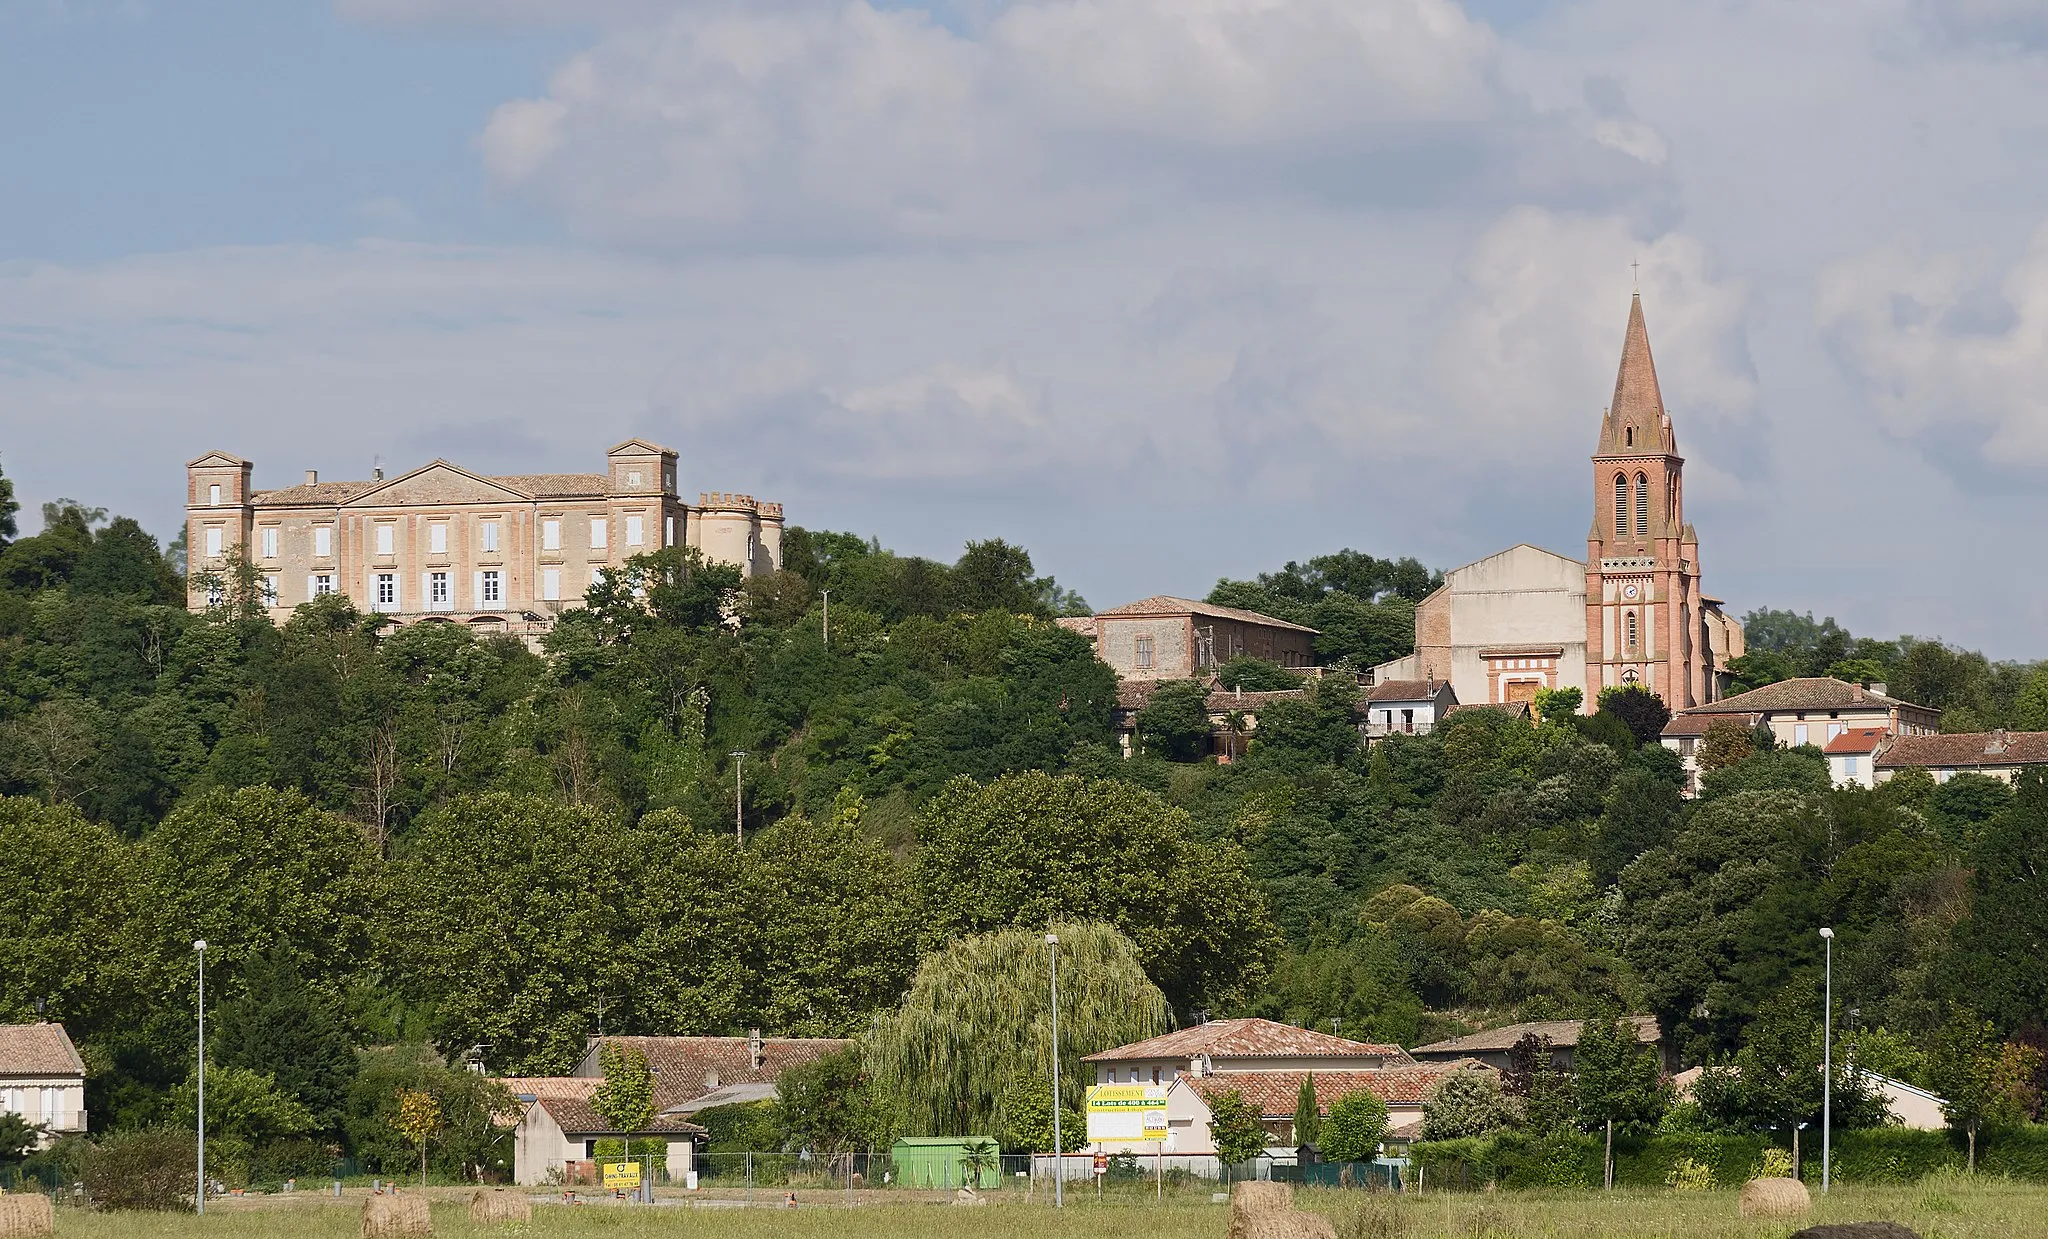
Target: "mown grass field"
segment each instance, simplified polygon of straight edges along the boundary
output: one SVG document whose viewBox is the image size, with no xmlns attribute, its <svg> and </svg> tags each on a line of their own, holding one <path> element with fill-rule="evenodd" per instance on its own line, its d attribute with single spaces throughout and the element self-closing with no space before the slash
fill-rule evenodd
<svg viewBox="0 0 2048 1239">
<path fill-rule="evenodd" d="M 436 1193 L 433 1216 L 436 1235 L 672 1237 L 676 1239 L 951 1239 L 1222 1239 L 1228 1211 L 1203 1197 L 1171 1199 L 1162 1204 L 1134 1197 L 1098 1204 L 1084 1195 L 1059 1212 L 1043 1204 L 1004 1200 L 971 1211 L 941 1204 L 873 1203 L 850 1209 L 821 1201 L 791 1209 L 538 1205 L 531 1223 L 474 1228 L 455 1193 Z M 1698 1193 L 1674 1192 L 1443 1194 L 1393 1199 L 1332 1191 L 1302 1193 L 1300 1205 L 1332 1215 L 1341 1239 L 1599 1239 L 1652 1236 L 1673 1239 L 1781 1239 L 1796 1227 L 1785 1221 L 1738 1220 L 1733 1190 Z M 1818 1203 L 1812 1221 L 1887 1219 L 1903 1222 L 1930 1239 L 2015 1239 L 2048 1234 L 2048 1186 L 1946 1177 L 1900 1187 L 1844 1187 Z M 88 1237 L 344 1237 L 358 1233 L 360 1197 L 337 1202 L 324 1198 L 223 1203 L 206 1216 L 58 1213 L 58 1235 Z"/>
</svg>

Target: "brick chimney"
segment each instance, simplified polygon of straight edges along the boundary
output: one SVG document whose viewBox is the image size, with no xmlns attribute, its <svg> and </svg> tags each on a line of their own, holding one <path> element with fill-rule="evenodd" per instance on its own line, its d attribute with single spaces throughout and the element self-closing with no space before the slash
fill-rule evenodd
<svg viewBox="0 0 2048 1239">
<path fill-rule="evenodd" d="M 754 1071 L 760 1071 L 765 1061 L 764 1043 L 761 1030 L 757 1027 L 750 1030 L 748 1042 L 749 1057 L 751 1066 Z"/>
</svg>

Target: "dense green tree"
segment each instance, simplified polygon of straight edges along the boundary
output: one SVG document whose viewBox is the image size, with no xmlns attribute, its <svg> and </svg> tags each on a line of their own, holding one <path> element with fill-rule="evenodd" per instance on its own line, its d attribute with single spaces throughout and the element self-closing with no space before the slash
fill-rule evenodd
<svg viewBox="0 0 2048 1239">
<path fill-rule="evenodd" d="M 1266 1133 L 1261 1123 L 1259 1111 L 1237 1090 L 1232 1089 L 1209 1100 L 1210 1134 L 1220 1160 L 1226 1168 L 1241 1164 L 1258 1155 L 1266 1145 Z"/>
<path fill-rule="evenodd" d="M 1293 1140 L 1296 1145 L 1318 1145 L 1320 1140 L 1322 1117 L 1312 1072 L 1305 1075 L 1298 1090 L 1293 1120 Z"/>
<path fill-rule="evenodd" d="M 1374 1157 L 1389 1131 L 1389 1111 L 1386 1103 L 1368 1088 L 1358 1088 L 1347 1092 L 1335 1099 L 1323 1124 L 1321 1149 L 1326 1159 L 1335 1162 L 1368 1162 Z"/>
<path fill-rule="evenodd" d="M 890 1109 L 873 1085 L 857 1047 L 849 1047 L 785 1069 L 776 1082 L 779 1116 L 789 1139 L 796 1147 L 827 1155 L 890 1142 Z M 1017 1102 L 1008 1104 L 1013 1124 L 1016 1120 Z"/>
<path fill-rule="evenodd" d="M 884 1094 L 896 1100 L 907 1130 L 950 1136 L 1010 1131 L 1012 1124 L 1005 1108 L 1019 1085 L 1047 1078 L 1057 1060 L 1064 1097 L 1079 1098 L 1088 1083 L 1080 1058 L 1096 1049 L 1135 1042 L 1166 1031 L 1169 1014 L 1164 996 L 1148 977 L 1135 944 L 1112 927 L 1097 923 L 1040 921 L 1040 927 L 957 937 L 924 959 L 898 1009 L 878 1021 L 863 1040 L 867 1067 Z M 1049 930 L 1059 938 L 1059 1042 L 1052 1040 L 1050 949 L 1042 939 Z"/>
<path fill-rule="evenodd" d="M 18 534 L 17 516 L 20 506 L 15 494 L 14 482 L 0 473 L 0 551 L 4 551 L 6 547 Z"/>
<path fill-rule="evenodd" d="M 1442 1140 L 1484 1135 L 1513 1125 L 1517 1120 L 1516 1107 L 1503 1091 L 1500 1081 L 1494 1073 L 1462 1069 L 1447 1074 L 1433 1087 L 1425 1100 L 1421 1137 L 1425 1140 Z"/>
<path fill-rule="evenodd" d="M 1661 1120 L 1673 1098 L 1654 1047 L 1641 1045 L 1631 1024 L 1611 1015 L 1601 1015 L 1583 1020 L 1573 1055 L 1574 1081 L 1579 1122 L 1587 1128 L 1604 1128 L 1610 1123 L 1620 1132 L 1635 1135 L 1647 1132 Z"/>
<path fill-rule="evenodd" d="M 1250 995 L 1278 951 L 1277 933 L 1238 848 L 1198 838 L 1186 813 L 1127 783 L 1024 773 L 982 784 L 960 779 L 926 805 L 920 818 L 918 876 L 926 944 L 1009 925 L 1034 926 L 1082 916 L 1106 920 L 1135 941 L 1148 973 L 1183 1011 L 1200 1004 L 1220 1005 Z"/>
<path fill-rule="evenodd" d="M 1639 685 L 1624 685 L 1605 688 L 1599 694 L 1599 710 L 1619 718 L 1628 728 L 1639 744 L 1656 744 L 1670 717 L 1670 710 L 1658 695 Z"/>
<path fill-rule="evenodd" d="M 1159 683 L 1135 717 L 1138 739 L 1147 751 L 1174 761 L 1198 760 L 1206 751 L 1212 728 L 1205 704 L 1208 690 L 1202 682 L 1193 680 L 1172 680 Z"/>
<path fill-rule="evenodd" d="M 330 1002 L 307 985 L 289 951 L 275 943 L 266 952 L 248 957 L 243 966 L 240 993 L 211 1014 L 211 1057 L 223 1066 L 242 1069 L 268 1077 L 282 1095 L 305 1107 L 318 1131 L 339 1129 L 358 1064 L 348 1033 Z"/>
<path fill-rule="evenodd" d="M 2048 893 L 2041 876 L 2048 867 L 2048 776 L 2030 769 L 2015 779 L 2013 803 L 1989 823 L 1974 854 L 1970 912 L 1955 928 L 1952 973 L 1954 998 L 1972 1005 L 2001 1030 L 2016 1030 L 2048 1013 L 2048 974 L 2037 963 L 2048 950 Z"/>
<path fill-rule="evenodd" d="M 643 1130 L 656 1114 L 653 1074 L 645 1055 L 639 1048 L 607 1040 L 599 1044 L 599 1058 L 603 1078 L 591 1095 L 591 1105 L 614 1131 L 631 1133 Z"/>
</svg>

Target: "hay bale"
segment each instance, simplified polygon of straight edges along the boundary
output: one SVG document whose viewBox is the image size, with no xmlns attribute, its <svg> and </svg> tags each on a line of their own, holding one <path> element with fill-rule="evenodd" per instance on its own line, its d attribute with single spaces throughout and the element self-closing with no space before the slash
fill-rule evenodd
<svg viewBox="0 0 2048 1239">
<path fill-rule="evenodd" d="M 1771 1177 L 1751 1180 L 1742 1187 L 1739 1200 L 1739 1216 L 1744 1218 L 1800 1216 L 1810 1212 L 1812 1203 L 1808 1189 L 1797 1179 Z"/>
<path fill-rule="evenodd" d="M 1334 1225 L 1328 1218 L 1316 1213 L 1289 1209 L 1285 1211 L 1253 1215 L 1246 1223 L 1243 1239 L 1337 1239 Z"/>
<path fill-rule="evenodd" d="M 499 1188 L 488 1191 L 479 1190 L 473 1194 L 469 1207 L 469 1216 L 472 1223 L 483 1224 L 513 1221 L 531 1221 L 532 1204 L 525 1194 Z"/>
<path fill-rule="evenodd" d="M 1825 1224 L 1806 1228 L 1794 1233 L 1789 1239 L 1921 1239 L 1912 1229 L 1893 1221 L 1868 1221 L 1864 1222 Z"/>
<path fill-rule="evenodd" d="M 1247 1180 L 1233 1186 L 1230 1199 L 1229 1239 L 1244 1239 L 1244 1228 L 1252 1217 L 1289 1212 L 1293 1207 L 1293 1188 L 1288 1184 L 1269 1181 Z"/>
<path fill-rule="evenodd" d="M 378 1236 L 432 1235 L 432 1228 L 427 1201 L 421 1196 L 373 1195 L 365 1199 L 360 1233 L 366 1239 Z"/>
<path fill-rule="evenodd" d="M 0 1195 L 0 1236 L 33 1236 L 50 1235 L 55 1231 L 51 1199 L 39 1193 L 25 1193 Z"/>
<path fill-rule="evenodd" d="M 1336 1239 L 1334 1226 L 1326 1217 L 1293 1209 L 1293 1187 L 1285 1183 L 1266 1181 L 1246 1181 L 1235 1185 L 1232 1192 L 1229 1239 Z"/>
</svg>

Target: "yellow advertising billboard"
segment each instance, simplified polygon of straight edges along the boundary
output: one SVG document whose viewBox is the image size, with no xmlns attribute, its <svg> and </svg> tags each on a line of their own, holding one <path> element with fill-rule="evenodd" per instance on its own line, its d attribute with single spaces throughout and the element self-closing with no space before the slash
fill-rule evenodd
<svg viewBox="0 0 2048 1239">
<path fill-rule="evenodd" d="M 1144 1084 L 1106 1084 L 1089 1087 L 1086 1100 L 1087 1138 L 1092 1143 L 1128 1141 L 1163 1141 L 1168 1135 L 1167 1086 Z"/>
<path fill-rule="evenodd" d="M 641 1165 L 637 1162 L 606 1162 L 602 1164 L 602 1174 L 603 1186 L 608 1189 L 637 1189 L 641 1182 Z"/>
</svg>

